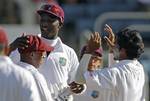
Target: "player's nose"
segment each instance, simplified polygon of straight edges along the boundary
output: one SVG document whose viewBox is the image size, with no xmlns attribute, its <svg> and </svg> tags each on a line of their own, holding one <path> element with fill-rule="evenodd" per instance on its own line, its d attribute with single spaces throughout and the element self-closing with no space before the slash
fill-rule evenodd
<svg viewBox="0 0 150 101">
<path fill-rule="evenodd" d="M 48 24 L 44 23 L 42 23 L 41 26 L 42 29 L 47 29 L 48 28 Z"/>
</svg>

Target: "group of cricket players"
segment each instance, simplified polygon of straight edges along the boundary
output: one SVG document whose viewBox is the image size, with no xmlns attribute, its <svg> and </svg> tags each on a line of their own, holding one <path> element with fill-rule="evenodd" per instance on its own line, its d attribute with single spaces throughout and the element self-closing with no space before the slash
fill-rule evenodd
<svg viewBox="0 0 150 101">
<path fill-rule="evenodd" d="M 44 3 L 37 11 L 40 21 L 39 25 L 40 25 L 41 34 L 35 35 L 27 35 L 23 34 L 18 37 L 10 44 L 8 40 L 7 34 L 4 28 L 0 27 L 0 101 L 73 101 L 73 97 L 74 95 L 78 96 L 80 101 L 146 101 L 146 97 L 147 93 L 145 89 L 145 84 L 146 80 L 145 77 L 144 68 L 138 60 L 144 51 L 144 44 L 140 32 L 131 28 L 127 27 L 120 30 L 116 33 L 114 33 L 111 27 L 106 24 L 104 28 L 108 35 L 102 37 L 100 33 L 96 32 L 91 33 L 91 35 L 88 41 L 81 50 L 80 58 L 79 60 L 73 48 L 68 46 L 62 42 L 58 34 L 64 23 L 64 12 L 62 8 L 57 4 L 53 3 Z M 103 44 L 107 45 L 109 53 L 108 54 L 108 66 L 106 67 L 103 66 Z"/>
</svg>

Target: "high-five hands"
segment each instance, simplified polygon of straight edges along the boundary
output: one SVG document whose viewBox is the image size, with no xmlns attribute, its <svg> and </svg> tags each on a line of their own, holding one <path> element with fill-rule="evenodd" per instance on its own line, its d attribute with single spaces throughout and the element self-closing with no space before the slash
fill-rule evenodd
<svg viewBox="0 0 150 101">
<path fill-rule="evenodd" d="M 23 48 L 21 49 L 28 47 L 29 40 L 28 42 L 28 36 L 25 36 L 24 34 L 20 37 L 19 37 L 9 45 L 9 50 L 10 50 L 9 54 L 13 51 L 18 48 Z"/>
<path fill-rule="evenodd" d="M 89 40 L 87 46 L 86 52 L 91 54 L 93 52 L 101 46 L 101 38 L 99 33 L 97 32 L 93 33 L 91 34 L 93 35 L 91 35 Z"/>
<path fill-rule="evenodd" d="M 116 38 L 115 40 L 115 35 L 112 30 L 112 28 L 108 25 L 106 23 L 104 30 L 108 33 L 108 37 L 106 36 L 104 36 L 104 38 L 107 43 L 109 47 L 109 50 L 112 54 L 113 50 L 113 47 L 114 49 Z"/>
</svg>

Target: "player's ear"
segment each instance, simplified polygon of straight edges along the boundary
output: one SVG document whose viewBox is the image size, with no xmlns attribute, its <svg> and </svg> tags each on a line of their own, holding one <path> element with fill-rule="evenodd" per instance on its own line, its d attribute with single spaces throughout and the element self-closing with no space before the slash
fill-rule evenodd
<svg viewBox="0 0 150 101">
<path fill-rule="evenodd" d="M 63 27 L 63 23 L 59 22 L 59 29 Z"/>
<path fill-rule="evenodd" d="M 33 51 L 32 53 L 31 51 L 30 56 L 33 57 L 34 55 Z"/>
<path fill-rule="evenodd" d="M 9 49 L 6 45 L 6 47 L 4 47 L 4 54 L 8 56 L 9 54 Z"/>
</svg>

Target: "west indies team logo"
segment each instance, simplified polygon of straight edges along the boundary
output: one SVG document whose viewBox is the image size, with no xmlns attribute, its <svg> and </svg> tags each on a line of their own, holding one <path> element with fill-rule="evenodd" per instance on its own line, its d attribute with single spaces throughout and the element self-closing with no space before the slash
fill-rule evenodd
<svg viewBox="0 0 150 101">
<path fill-rule="evenodd" d="M 95 90 L 93 90 L 91 94 L 91 97 L 95 99 L 99 97 L 99 92 Z"/>
<path fill-rule="evenodd" d="M 59 62 L 61 66 L 65 66 L 67 61 L 67 59 L 63 57 L 60 57 L 59 60 Z"/>
</svg>

